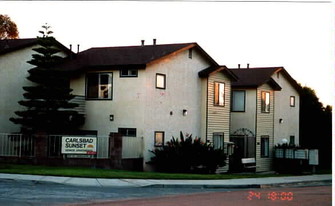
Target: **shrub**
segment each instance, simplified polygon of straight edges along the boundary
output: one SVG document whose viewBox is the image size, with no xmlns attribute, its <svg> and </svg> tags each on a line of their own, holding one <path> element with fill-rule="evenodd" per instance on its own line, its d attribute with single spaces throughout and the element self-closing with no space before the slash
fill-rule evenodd
<svg viewBox="0 0 335 206">
<path fill-rule="evenodd" d="M 154 155 L 148 163 L 153 165 L 156 169 L 161 172 L 182 173 L 214 173 L 218 166 L 224 166 L 226 157 L 222 149 L 214 149 L 214 147 L 207 143 L 202 142 L 199 137 L 193 140 L 192 135 L 186 135 L 186 139 L 181 131 L 180 133 L 180 140 L 173 137 L 163 147 L 154 149 L 155 150 L 151 151 Z"/>
</svg>

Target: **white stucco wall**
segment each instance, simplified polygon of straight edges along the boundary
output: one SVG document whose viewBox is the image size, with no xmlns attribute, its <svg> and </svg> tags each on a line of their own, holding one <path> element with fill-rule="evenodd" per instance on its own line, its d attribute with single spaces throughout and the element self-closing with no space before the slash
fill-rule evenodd
<svg viewBox="0 0 335 206">
<path fill-rule="evenodd" d="M 282 91 L 275 91 L 275 111 L 274 124 L 275 144 L 281 143 L 281 140 L 285 138 L 289 141 L 291 136 L 295 136 L 295 144 L 299 146 L 299 117 L 300 99 L 299 94 L 296 90 L 288 81 L 284 75 L 280 71 L 279 74 L 275 74 L 271 77 L 282 87 Z M 295 107 L 290 107 L 290 96 L 295 96 Z M 279 119 L 283 119 L 283 123 L 279 123 Z"/>
<path fill-rule="evenodd" d="M 200 54 L 197 50 L 193 49 L 193 57 L 189 58 L 188 50 L 182 52 L 151 64 L 144 70 L 139 70 L 137 78 L 120 78 L 119 70 L 110 70 L 113 74 L 113 100 L 86 100 L 86 122 L 82 129 L 98 131 L 98 136 L 108 136 L 110 132 L 117 132 L 119 127 L 132 128 L 137 128 L 137 137 L 143 137 L 144 145 L 143 151 L 144 155 L 144 162 L 149 161 L 151 156 L 150 150 L 154 150 L 154 131 L 165 131 L 165 142 L 174 137 L 179 137 L 180 131 L 193 135 L 193 137 L 200 136 L 201 126 L 201 105 L 202 99 L 201 80 L 198 76 L 198 72 L 208 67 L 209 63 Z M 85 95 L 85 76 L 84 74 L 71 81 L 71 87 L 74 94 L 81 95 Z M 155 83 L 156 73 L 166 74 L 166 89 L 157 89 Z M 114 114 L 114 121 L 109 120 L 109 114 Z M 187 110 L 187 117 L 182 114 L 183 108 Z"/>
<path fill-rule="evenodd" d="M 24 99 L 23 94 L 25 92 L 22 87 L 27 86 L 33 85 L 33 83 L 25 78 L 29 75 L 28 70 L 34 67 L 34 66 L 26 62 L 32 59 L 32 54 L 35 53 L 32 49 L 39 46 L 31 46 L 12 52 L 0 55 L 0 133 L 19 132 L 20 130 L 20 125 L 16 125 L 8 119 L 12 117 L 17 117 L 14 112 L 25 109 L 25 107 L 20 106 L 17 102 Z M 60 56 L 65 56 L 65 53 L 59 53 Z"/>
<path fill-rule="evenodd" d="M 33 66 L 26 62 L 31 59 L 32 52 L 32 46 L 15 52 L 8 53 L 0 56 L 0 132 L 19 132 L 20 126 L 13 123 L 8 119 L 15 116 L 14 112 L 23 109 L 18 103 L 18 101 L 22 100 L 24 91 L 22 88 L 24 86 L 31 85 L 30 81 L 26 79 L 28 75 L 27 71 Z"/>
</svg>

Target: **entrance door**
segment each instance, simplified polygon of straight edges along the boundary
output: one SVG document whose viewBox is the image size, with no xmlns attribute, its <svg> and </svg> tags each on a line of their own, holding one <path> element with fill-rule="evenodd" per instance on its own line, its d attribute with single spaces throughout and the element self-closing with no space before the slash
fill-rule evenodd
<svg viewBox="0 0 335 206">
<path fill-rule="evenodd" d="M 256 148 L 255 135 L 249 130 L 245 128 L 241 128 L 241 129 L 235 131 L 230 137 L 230 142 L 234 142 L 235 146 L 233 155 L 231 155 L 230 164 L 230 170 L 234 172 L 238 172 L 242 171 L 242 167 L 241 160 L 243 158 L 255 158 L 256 154 Z"/>
</svg>

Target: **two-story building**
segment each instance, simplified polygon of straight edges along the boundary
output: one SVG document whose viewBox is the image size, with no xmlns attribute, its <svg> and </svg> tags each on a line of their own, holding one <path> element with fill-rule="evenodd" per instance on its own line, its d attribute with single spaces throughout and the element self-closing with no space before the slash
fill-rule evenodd
<svg viewBox="0 0 335 206">
<path fill-rule="evenodd" d="M 91 48 L 76 55 L 75 59 L 59 67 L 74 74 L 69 86 L 73 89 L 73 94 L 85 97 L 86 121 L 81 129 L 96 133 L 99 138 L 108 138 L 111 133 L 119 133 L 123 135 L 123 158 L 135 158 L 142 154 L 144 158 L 144 167 L 148 167 L 145 163 L 150 160 L 151 155 L 149 151 L 161 146 L 172 137 L 178 137 L 181 130 L 186 134 L 191 134 L 195 137 L 201 137 L 203 141 L 213 142 L 214 138 L 216 143 L 223 146 L 223 142 L 229 140 L 229 134 L 231 81 L 237 79 L 225 66 L 219 66 L 197 43 L 184 43 L 186 44 L 147 45 L 120 47 Z M 104 145 L 106 151 L 109 145 Z"/>
<path fill-rule="evenodd" d="M 72 73 L 70 87 L 80 100 L 80 112 L 85 114 L 85 123 L 80 129 L 88 134 L 98 136 L 98 151 L 97 158 L 104 159 L 110 158 L 111 145 L 109 141 L 114 132 L 122 135 L 122 159 L 129 160 L 136 158 L 143 158 L 143 165 L 144 169 L 150 169 L 146 162 L 150 160 L 151 155 L 150 150 L 160 147 L 174 136 L 179 138 L 179 133 L 190 134 L 212 144 L 216 147 L 224 147 L 224 142 L 235 142 L 235 152 L 241 157 L 256 157 L 257 171 L 266 171 L 271 169 L 272 159 L 272 147 L 283 139 L 288 139 L 291 144 L 299 144 L 299 86 L 283 67 L 267 68 L 231 69 L 221 66 L 196 43 L 172 44 L 157 45 L 155 41 L 150 45 L 93 48 L 74 54 L 58 42 L 64 57 L 71 54 L 71 58 L 57 68 Z M 19 127 L 8 120 L 21 107 L 16 103 L 22 99 L 23 91 L 22 87 L 31 84 L 26 78 L 31 67 L 27 62 L 33 53 L 32 48 L 38 47 L 36 39 L 0 40 L 0 82 L 1 86 L 0 99 L 0 133 L 19 132 Z"/>
<path fill-rule="evenodd" d="M 277 144 L 281 144 L 285 138 L 290 144 L 299 145 L 299 95 L 300 87 L 297 83 L 288 73 L 283 67 L 271 67 L 267 68 L 229 69 L 237 76 L 238 80 L 232 83 L 231 131 L 231 135 L 230 140 L 235 143 L 237 156 L 244 158 L 256 158 L 256 171 L 266 171 L 271 170 L 272 166 L 273 152 L 273 147 Z"/>
</svg>

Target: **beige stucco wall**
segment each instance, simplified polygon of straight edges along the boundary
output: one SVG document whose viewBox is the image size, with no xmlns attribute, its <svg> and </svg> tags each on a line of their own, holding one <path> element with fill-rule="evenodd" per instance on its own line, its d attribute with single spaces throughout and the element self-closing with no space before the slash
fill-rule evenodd
<svg viewBox="0 0 335 206">
<path fill-rule="evenodd" d="M 299 94 L 294 87 L 290 84 L 285 76 L 280 71 L 279 74 L 275 74 L 271 77 L 282 87 L 282 91 L 275 91 L 275 111 L 274 124 L 275 144 L 282 143 L 281 140 L 285 138 L 290 142 L 290 136 L 295 136 L 295 144 L 299 146 L 299 119 L 300 99 Z M 290 96 L 295 96 L 295 107 L 290 107 Z M 283 119 L 283 123 L 279 123 L 279 119 Z"/>
<path fill-rule="evenodd" d="M 110 132 L 117 132 L 119 127 L 132 128 L 137 128 L 137 137 L 143 137 L 144 145 L 143 151 L 144 157 L 144 162 L 149 161 L 151 156 L 150 150 L 154 150 L 154 131 L 165 131 L 165 142 L 173 137 L 179 137 L 180 131 L 191 134 L 195 137 L 201 135 L 201 100 L 202 95 L 201 84 L 202 80 L 198 76 L 198 72 L 208 67 L 209 63 L 200 54 L 197 50 L 193 49 L 193 54 L 192 59 L 189 58 L 187 50 L 177 54 L 153 63 L 147 66 L 146 70 L 139 70 L 138 78 L 120 78 L 119 70 L 110 70 L 113 74 L 113 100 L 86 100 L 86 122 L 82 129 L 98 131 L 98 136 L 108 136 Z M 79 95 L 85 95 L 85 76 L 84 74 L 71 81 L 71 88 L 74 89 L 73 93 Z M 166 89 L 157 89 L 155 83 L 156 73 L 166 74 Z M 187 117 L 182 114 L 183 108 L 188 111 Z M 114 121 L 109 120 L 110 114 L 114 114 Z M 145 168 L 148 169 L 147 165 L 144 163 Z"/>
<path fill-rule="evenodd" d="M 256 101 L 257 103 L 256 94 L 256 89 L 232 89 L 235 90 L 245 91 L 245 111 L 243 112 L 231 112 L 231 133 L 233 133 L 237 130 L 241 128 L 246 128 L 253 132 L 253 134 L 256 134 Z"/>
</svg>

